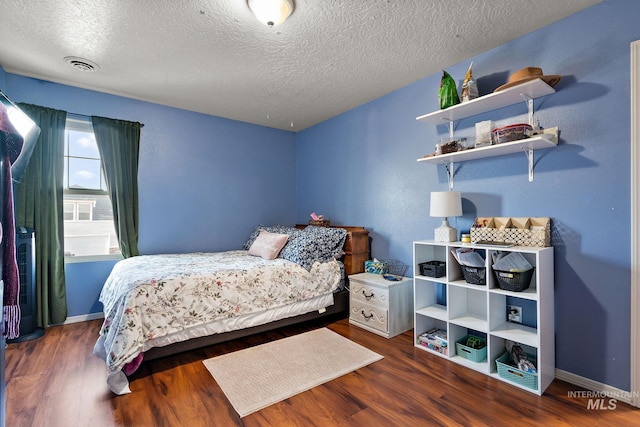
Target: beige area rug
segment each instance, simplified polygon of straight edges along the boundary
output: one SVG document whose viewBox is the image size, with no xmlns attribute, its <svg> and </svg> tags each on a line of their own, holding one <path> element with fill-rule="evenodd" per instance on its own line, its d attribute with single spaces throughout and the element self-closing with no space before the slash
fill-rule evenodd
<svg viewBox="0 0 640 427">
<path fill-rule="evenodd" d="M 204 364 L 215 379 L 239 415 L 243 417 L 261 409 L 370 364 L 384 357 L 326 328 L 316 330 L 205 360 Z"/>
</svg>

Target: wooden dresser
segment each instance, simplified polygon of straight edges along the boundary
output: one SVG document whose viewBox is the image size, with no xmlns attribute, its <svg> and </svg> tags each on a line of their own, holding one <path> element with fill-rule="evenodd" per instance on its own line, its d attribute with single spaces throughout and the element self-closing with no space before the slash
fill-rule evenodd
<svg viewBox="0 0 640 427">
<path fill-rule="evenodd" d="M 341 260 L 345 267 L 345 271 L 347 275 L 351 275 L 364 272 L 364 262 L 370 259 L 370 255 L 369 232 L 364 227 L 356 226 L 338 226 L 334 225 L 330 227 L 347 229 L 347 237 L 345 242 L 344 249 L 345 255 Z M 297 224 L 295 228 L 303 229 L 308 226 L 305 224 Z"/>
</svg>

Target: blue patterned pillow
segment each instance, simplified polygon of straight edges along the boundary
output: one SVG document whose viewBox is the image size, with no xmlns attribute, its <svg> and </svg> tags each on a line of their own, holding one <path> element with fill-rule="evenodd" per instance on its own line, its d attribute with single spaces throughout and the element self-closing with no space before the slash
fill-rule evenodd
<svg viewBox="0 0 640 427">
<path fill-rule="evenodd" d="M 308 226 L 297 235 L 290 240 L 280 253 L 280 257 L 296 263 L 309 270 L 315 261 L 326 262 L 341 257 L 343 253 L 343 248 L 346 238 L 347 233 L 345 229 L 339 228 Z"/>
<path fill-rule="evenodd" d="M 267 226 L 262 225 L 258 225 L 251 234 L 243 246 L 244 251 L 249 249 L 258 236 L 261 230 L 264 230 L 268 232 L 279 234 L 286 234 L 290 236 L 289 241 L 295 238 L 301 231 L 301 230 L 291 227 L 281 225 Z M 282 258 L 280 255 L 277 257 Z"/>
</svg>

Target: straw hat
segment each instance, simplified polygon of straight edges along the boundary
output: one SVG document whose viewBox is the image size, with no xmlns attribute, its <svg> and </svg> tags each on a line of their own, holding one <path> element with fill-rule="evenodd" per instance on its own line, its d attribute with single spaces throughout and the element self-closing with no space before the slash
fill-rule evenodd
<svg viewBox="0 0 640 427">
<path fill-rule="evenodd" d="M 543 75 L 542 69 L 537 67 L 525 67 L 513 73 L 509 78 L 508 83 L 497 88 L 494 92 L 497 92 L 522 83 L 539 78 L 546 82 L 548 84 L 553 87 L 559 82 L 562 77 L 561 75 Z"/>
</svg>

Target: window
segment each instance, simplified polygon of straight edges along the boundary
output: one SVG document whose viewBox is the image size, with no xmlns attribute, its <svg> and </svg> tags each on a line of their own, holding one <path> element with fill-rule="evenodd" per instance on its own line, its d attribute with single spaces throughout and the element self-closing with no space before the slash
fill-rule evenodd
<svg viewBox="0 0 640 427">
<path fill-rule="evenodd" d="M 64 204 L 64 221 L 92 221 L 93 217 L 93 211 L 96 205 L 96 199 L 94 198 L 85 200 L 72 198 L 72 194 L 65 197 Z"/>
<path fill-rule="evenodd" d="M 69 260 L 75 257 L 119 255 L 120 251 L 115 231 L 111 204 L 102 170 L 99 153 L 90 120 L 67 118 L 65 134 L 64 169 L 64 200 L 63 204 L 64 218 L 65 258 Z"/>
</svg>

